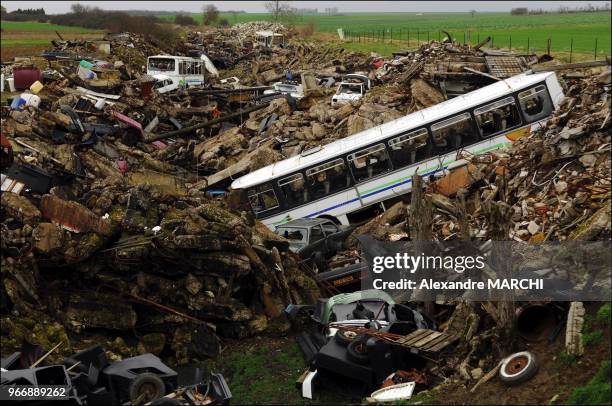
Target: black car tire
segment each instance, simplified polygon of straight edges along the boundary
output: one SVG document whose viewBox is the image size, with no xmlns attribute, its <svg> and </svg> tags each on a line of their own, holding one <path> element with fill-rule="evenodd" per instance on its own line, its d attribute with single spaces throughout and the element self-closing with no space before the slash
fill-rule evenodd
<svg viewBox="0 0 612 406">
<path fill-rule="evenodd" d="M 523 351 L 511 355 L 504 360 L 500 368 L 499 374 L 501 381 L 508 385 L 515 385 L 526 381 L 532 378 L 538 372 L 538 364 L 533 353 L 527 351 Z"/>
<path fill-rule="evenodd" d="M 339 343 L 344 346 L 347 346 L 356 339 L 360 337 L 355 333 L 351 331 L 338 330 L 334 336 L 335 341 Z"/>
<path fill-rule="evenodd" d="M 161 378 L 155 374 L 151 373 L 143 373 L 136 376 L 136 378 L 129 384 L 129 397 L 130 401 L 134 402 L 140 397 L 142 393 L 146 391 L 147 393 L 142 399 L 143 404 L 165 396 L 165 385 Z"/>
<path fill-rule="evenodd" d="M 369 363 L 369 359 L 366 346 L 367 336 L 359 336 L 347 345 L 347 358 L 351 361 L 356 363 L 362 365 Z"/>
</svg>

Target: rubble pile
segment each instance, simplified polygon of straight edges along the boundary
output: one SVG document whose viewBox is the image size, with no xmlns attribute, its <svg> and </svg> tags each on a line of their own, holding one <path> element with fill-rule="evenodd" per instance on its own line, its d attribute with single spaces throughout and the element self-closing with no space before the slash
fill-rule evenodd
<svg viewBox="0 0 612 406">
<path fill-rule="evenodd" d="M 31 88 L 2 109 L 2 304 L 11 313 L 1 315 L 3 344 L 17 348 L 25 338 L 46 347 L 61 339 L 77 346 L 94 334 L 116 338 L 105 344 L 120 354 L 135 354 L 134 348 L 171 356 L 179 363 L 217 354 L 220 337 L 241 337 L 262 332 L 277 333 L 287 328 L 280 311 L 289 303 L 313 302 L 319 292 L 315 282 L 300 272 L 286 242 L 243 213 L 230 210 L 224 199 L 211 197 L 213 193 L 222 193 L 237 176 L 437 103 L 496 80 L 478 73 L 493 74 L 491 55 L 468 46 L 434 41 L 385 61 L 380 56 L 347 51 L 337 47 L 293 40 L 277 47 L 260 47 L 253 36 L 261 30 L 290 34 L 284 27 L 271 23 L 250 23 L 188 35 L 186 42 L 175 48 L 129 33 L 106 36 L 104 45 L 85 41 L 56 41 L 40 66 L 34 57 L 19 64 L 41 75 Z M 610 201 L 608 142 L 609 100 L 603 100 L 601 79 L 584 78 L 570 84 L 569 95 L 574 97 L 549 125 L 543 137 L 525 139 L 508 152 L 488 156 L 489 161 L 471 162 L 481 176 L 467 202 L 472 235 L 482 239 L 482 203 L 504 192 L 515 205 L 515 239 L 558 239 L 577 231 L 582 219 L 599 226 L 610 219 L 601 212 Z M 221 72 L 219 79 L 207 74 L 205 85 L 161 93 L 152 88 L 155 79 L 146 74 L 148 56 L 161 54 L 207 56 Z M 361 99 L 331 107 L 330 100 L 344 74 L 361 72 L 374 83 Z M 457 234 L 455 201 L 437 192 L 436 234 L 443 239 Z M 264 100 L 261 92 L 282 81 L 302 86 L 303 97 L 282 96 Z M 387 218 L 402 223 L 400 205 Z M 237 76 L 238 86 L 223 84 L 220 79 Z M 529 62 L 504 55 L 525 70 Z M 388 229 L 399 239 L 404 228 Z M 499 174 L 510 174 L 502 189 Z M 597 228 L 582 230 L 589 237 Z"/>
<path fill-rule="evenodd" d="M 288 251 L 288 244 L 245 215 L 227 210 L 223 201 L 204 193 L 193 154 L 198 140 L 211 134 L 202 129 L 187 136 L 148 142 L 146 138 L 210 119 L 220 110 L 229 111 L 230 106 L 213 103 L 201 105 L 183 90 L 168 94 L 146 91 L 146 55 L 159 53 L 159 48 L 139 48 L 132 35 L 111 40 L 111 55 L 83 56 L 79 45 L 57 44 L 73 53 L 72 59 L 54 60 L 42 73 L 43 89 L 23 93 L 38 100 L 37 104 L 18 104 L 2 107 L 2 283 L 0 291 L 2 308 L 10 312 L 1 315 L 3 348 L 18 349 L 23 339 L 50 348 L 54 342 L 63 341 L 65 354 L 101 337 L 115 354 L 125 356 L 147 351 L 170 357 L 176 363 L 188 363 L 218 354 L 220 337 L 240 338 L 259 333 L 281 333 L 288 327 L 281 310 L 289 303 L 314 301 L 319 293 L 315 281 L 299 272 L 295 256 Z M 83 75 L 81 67 L 97 74 L 93 77 Z"/>
</svg>

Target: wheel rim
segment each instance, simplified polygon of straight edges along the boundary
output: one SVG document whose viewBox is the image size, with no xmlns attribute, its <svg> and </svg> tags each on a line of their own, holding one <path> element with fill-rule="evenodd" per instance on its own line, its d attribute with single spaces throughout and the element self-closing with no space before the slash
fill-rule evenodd
<svg viewBox="0 0 612 406">
<path fill-rule="evenodd" d="M 157 398 L 158 396 L 158 390 L 155 384 L 151 383 L 144 383 L 139 387 L 138 392 L 139 397 L 143 395 L 143 400 L 146 401 L 150 401 Z"/>
<path fill-rule="evenodd" d="M 351 331 L 346 331 L 344 332 L 343 333 L 344 337 L 350 340 L 352 340 L 356 338 L 357 334 L 355 332 Z"/>
<path fill-rule="evenodd" d="M 524 370 L 527 366 L 529 362 L 528 356 L 520 355 L 510 360 L 503 370 L 508 375 L 512 376 L 517 374 Z"/>
</svg>

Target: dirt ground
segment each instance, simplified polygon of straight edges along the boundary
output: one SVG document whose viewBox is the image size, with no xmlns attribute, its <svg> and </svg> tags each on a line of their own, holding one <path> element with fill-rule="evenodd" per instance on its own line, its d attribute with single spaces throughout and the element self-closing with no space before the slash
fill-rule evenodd
<svg viewBox="0 0 612 406">
<path fill-rule="evenodd" d="M 509 387 L 503 384 L 499 379 L 495 378 L 478 388 L 475 393 L 468 392 L 475 383 L 466 388 L 461 385 L 449 386 L 439 393 L 432 394 L 436 404 L 462 405 L 467 404 L 493 404 L 512 405 L 535 404 L 563 404 L 571 392 L 573 388 L 585 385 L 596 372 L 604 360 L 609 360 L 611 356 L 610 337 L 610 328 L 603 329 L 603 340 L 591 346 L 585 346 L 585 354 L 573 362 L 563 356 L 565 337 L 564 331 L 558 335 L 554 343 L 550 344 L 545 341 L 531 344 L 525 343 L 522 347 L 518 347 L 516 351 L 527 350 L 533 352 L 539 363 L 539 370 L 535 377 L 524 384 L 514 387 Z M 599 303 L 592 303 L 587 306 L 587 314 L 594 315 L 599 307 Z"/>
<path fill-rule="evenodd" d="M 517 387 L 507 387 L 496 377 L 479 388 L 474 394 L 469 392 L 475 381 L 466 386 L 458 384 L 445 385 L 442 390 L 417 394 L 409 404 L 443 404 L 447 405 L 486 404 L 516 405 L 539 404 L 563 404 L 574 388 L 585 385 L 597 371 L 604 360 L 610 359 L 610 328 L 602 329 L 604 338 L 595 344 L 587 346 L 584 356 L 574 360 L 563 356 L 565 336 L 563 331 L 552 344 L 545 342 L 532 343 L 518 342 L 515 351 L 528 350 L 535 354 L 539 364 L 539 371 L 533 379 Z M 211 368 L 224 374 L 234 395 L 234 399 L 237 404 L 249 403 L 286 404 L 359 404 L 360 400 L 349 393 L 340 393 L 341 387 L 336 390 L 321 388 L 317 391 L 315 399 L 311 401 L 302 398 L 294 382 L 307 367 L 293 337 L 274 338 L 256 337 L 243 340 L 224 341 L 222 354 L 210 364 Z M 600 304 L 592 303 L 587 306 L 587 314 L 594 316 Z M 255 395 L 252 385 L 257 385 L 262 396 Z"/>
<path fill-rule="evenodd" d="M 2 44 L 0 58 L 3 61 L 9 61 L 16 57 L 21 57 L 37 55 L 43 51 L 52 48 L 51 41 L 59 39 L 56 33 L 52 31 L 24 31 L 12 30 L 2 32 L 2 39 L 4 43 Z M 63 38 L 67 40 L 82 39 L 100 39 L 104 36 L 102 32 L 83 32 L 81 33 L 75 32 L 73 33 L 61 33 Z"/>
</svg>

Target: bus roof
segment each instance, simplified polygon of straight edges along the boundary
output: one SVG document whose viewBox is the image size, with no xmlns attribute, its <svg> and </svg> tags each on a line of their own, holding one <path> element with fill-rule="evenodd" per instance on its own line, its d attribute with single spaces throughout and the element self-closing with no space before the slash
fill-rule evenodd
<svg viewBox="0 0 612 406">
<path fill-rule="evenodd" d="M 184 56 L 163 55 L 153 55 L 155 56 L 150 56 L 146 59 L 157 58 L 169 59 L 178 60 L 187 60 L 198 61 L 202 62 L 200 58 L 196 58 Z"/>
<path fill-rule="evenodd" d="M 411 130 L 450 115 L 463 111 L 467 108 L 473 107 L 501 96 L 541 82 L 551 75 L 555 75 L 553 71 L 533 74 L 522 74 L 505 79 L 463 95 L 454 98 L 394 120 L 338 140 L 323 146 L 318 152 L 305 156 L 299 154 L 252 172 L 234 181 L 231 186 L 232 189 L 242 189 L 254 186 L 295 172 L 309 167 L 350 151 L 370 144 L 379 140 Z M 384 134 L 384 138 L 380 136 Z"/>
</svg>

